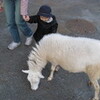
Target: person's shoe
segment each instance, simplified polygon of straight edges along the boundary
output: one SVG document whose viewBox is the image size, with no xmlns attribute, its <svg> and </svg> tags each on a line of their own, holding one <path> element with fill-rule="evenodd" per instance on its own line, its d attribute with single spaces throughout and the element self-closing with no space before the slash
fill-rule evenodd
<svg viewBox="0 0 100 100">
<path fill-rule="evenodd" d="M 20 43 L 12 42 L 8 45 L 8 49 L 11 50 L 13 50 L 18 47 L 21 43 L 19 42 Z"/>
<path fill-rule="evenodd" d="M 26 38 L 25 46 L 26 45 L 28 46 L 31 45 L 33 37 L 33 35 L 31 35 L 31 36 Z"/>
</svg>

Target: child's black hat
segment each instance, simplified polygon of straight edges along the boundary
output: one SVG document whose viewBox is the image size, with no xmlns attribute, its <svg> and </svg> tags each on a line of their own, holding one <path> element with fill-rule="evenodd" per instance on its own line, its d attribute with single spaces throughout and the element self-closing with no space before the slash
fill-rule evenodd
<svg viewBox="0 0 100 100">
<path fill-rule="evenodd" d="M 42 5 L 44 6 L 41 6 L 37 14 L 37 15 L 47 17 L 52 17 L 51 11 L 52 13 L 52 11 L 50 7 L 46 5 Z"/>
</svg>

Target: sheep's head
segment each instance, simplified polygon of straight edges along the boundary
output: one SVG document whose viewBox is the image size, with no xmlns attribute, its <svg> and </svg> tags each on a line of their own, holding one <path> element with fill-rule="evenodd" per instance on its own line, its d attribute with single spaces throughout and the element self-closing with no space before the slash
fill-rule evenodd
<svg viewBox="0 0 100 100">
<path fill-rule="evenodd" d="M 21 71 L 28 74 L 27 78 L 30 83 L 32 91 L 33 90 L 37 90 L 39 85 L 40 81 L 41 78 L 45 78 L 44 77 L 40 72 L 34 72 L 30 70 L 23 70 Z"/>
</svg>

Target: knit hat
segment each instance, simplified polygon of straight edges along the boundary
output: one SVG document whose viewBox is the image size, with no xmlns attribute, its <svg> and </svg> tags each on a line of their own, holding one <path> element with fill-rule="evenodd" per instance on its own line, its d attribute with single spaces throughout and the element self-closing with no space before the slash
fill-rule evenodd
<svg viewBox="0 0 100 100">
<path fill-rule="evenodd" d="M 52 11 L 50 7 L 46 5 L 42 5 L 44 6 L 41 6 L 37 14 L 37 15 L 47 17 L 52 17 L 51 11 Z"/>
</svg>

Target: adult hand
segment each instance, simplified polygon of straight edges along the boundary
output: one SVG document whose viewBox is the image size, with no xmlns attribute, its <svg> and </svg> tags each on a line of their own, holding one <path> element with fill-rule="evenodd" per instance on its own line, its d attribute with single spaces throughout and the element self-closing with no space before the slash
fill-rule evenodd
<svg viewBox="0 0 100 100">
<path fill-rule="evenodd" d="M 24 15 L 22 16 L 25 21 L 29 21 L 30 19 L 31 18 L 27 15 Z"/>
</svg>

